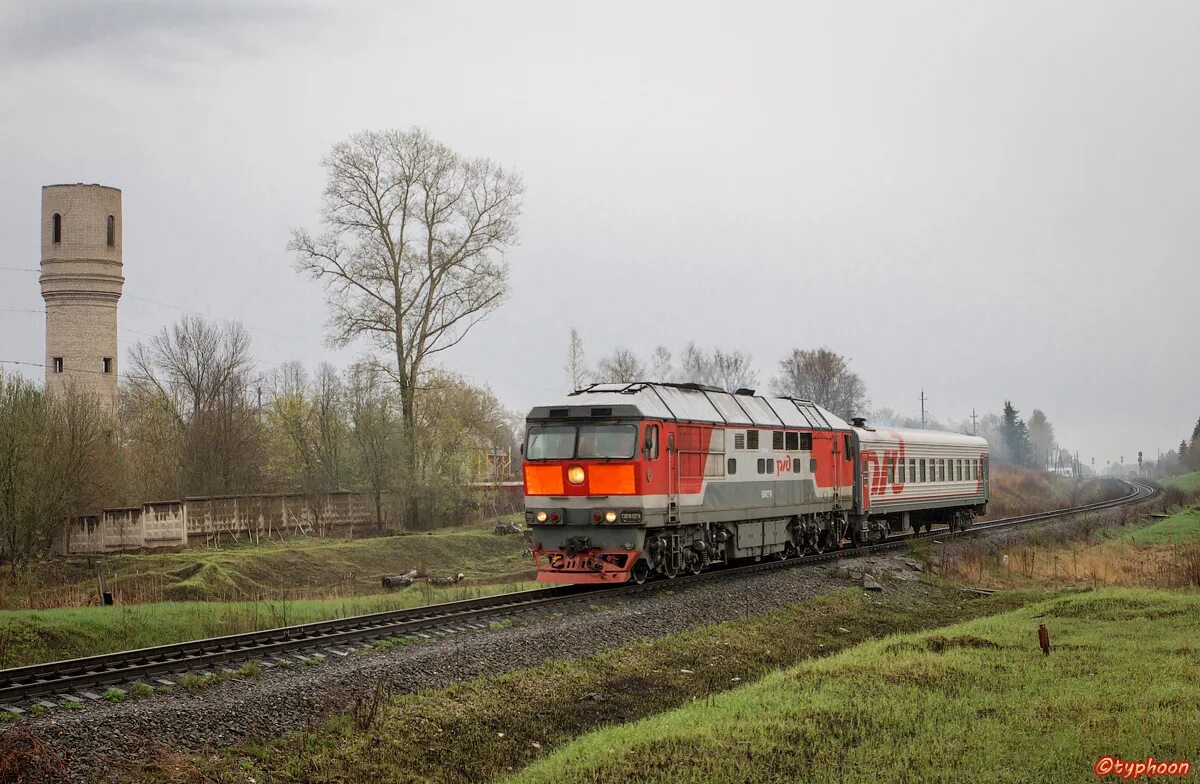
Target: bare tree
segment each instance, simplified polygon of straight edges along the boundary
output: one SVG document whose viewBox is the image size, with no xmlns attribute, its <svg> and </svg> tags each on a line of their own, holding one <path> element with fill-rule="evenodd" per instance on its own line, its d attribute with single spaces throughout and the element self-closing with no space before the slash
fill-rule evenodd
<svg viewBox="0 0 1200 784">
<path fill-rule="evenodd" d="M 586 363 L 583 342 L 577 330 L 572 326 L 570 329 L 567 362 L 564 368 L 573 391 L 581 389 L 588 384 L 589 372 Z"/>
<path fill-rule="evenodd" d="M 650 373 L 654 380 L 664 382 L 671 382 L 674 378 L 673 359 L 672 352 L 666 346 L 660 345 L 655 349 L 654 355 L 651 360 L 651 366 Z"/>
<path fill-rule="evenodd" d="M 247 332 L 239 323 L 215 324 L 190 314 L 145 343 L 140 342 L 131 349 L 131 369 L 126 382 L 136 388 L 133 394 L 168 412 L 180 436 L 180 491 L 184 493 L 232 493 L 256 488 L 260 469 L 259 420 L 252 390 L 250 340 Z"/>
<path fill-rule="evenodd" d="M 719 388 L 733 392 L 741 388 L 749 388 L 755 386 L 757 375 L 752 366 L 752 357 L 747 353 L 740 350 L 725 351 L 720 349 L 705 351 L 692 342 L 685 347 L 682 362 L 682 374 L 685 381 Z"/>
<path fill-rule="evenodd" d="M 739 350 L 726 352 L 718 349 L 713 352 L 712 361 L 713 372 L 717 382 L 715 385 L 732 392 L 742 388 L 751 388 L 756 384 L 757 375 L 752 366 L 752 359 L 750 355 Z"/>
<path fill-rule="evenodd" d="M 400 424 L 396 409 L 385 385 L 383 376 L 378 367 L 369 363 L 358 363 L 347 371 L 346 391 L 351 449 L 357 475 L 373 497 L 377 532 L 382 532 L 386 523 L 384 497 L 392 491 L 400 454 Z"/>
<path fill-rule="evenodd" d="M 866 388 L 860 377 L 852 371 L 847 359 L 825 347 L 814 350 L 795 350 L 779 363 L 780 374 L 772 383 L 775 393 L 813 401 L 844 418 L 848 418 L 864 410 L 867 403 Z"/>
<path fill-rule="evenodd" d="M 327 286 L 333 343 L 343 346 L 364 335 L 392 359 L 386 369 L 399 386 L 402 418 L 409 437 L 416 433 L 418 386 L 429 358 L 458 344 L 475 324 L 498 306 L 507 290 L 507 269 L 502 253 L 516 242 L 524 186 L 519 176 L 486 159 L 466 159 L 418 128 L 407 131 L 362 132 L 335 146 L 322 162 L 327 176 L 322 214 L 326 232 L 314 237 L 302 228 L 294 231 L 288 248 L 296 254 L 295 268 Z M 415 473 L 417 454 L 411 446 L 405 450 L 410 469 Z"/>
<path fill-rule="evenodd" d="M 614 383 L 619 382 L 631 382 L 644 380 L 646 373 L 645 368 L 640 359 L 629 349 L 622 347 L 617 347 L 612 354 L 599 361 L 597 368 L 597 373 L 601 381 Z"/>
</svg>

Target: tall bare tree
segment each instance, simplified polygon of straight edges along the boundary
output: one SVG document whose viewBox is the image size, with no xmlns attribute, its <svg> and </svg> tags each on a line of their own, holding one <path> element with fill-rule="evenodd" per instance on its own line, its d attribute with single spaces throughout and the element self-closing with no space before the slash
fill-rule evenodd
<svg viewBox="0 0 1200 784">
<path fill-rule="evenodd" d="M 846 419 L 863 412 L 867 403 L 866 388 L 860 377 L 851 369 L 848 359 L 827 348 L 823 347 L 815 350 L 795 350 L 779 363 L 779 376 L 773 380 L 772 385 L 776 393 L 813 401 Z"/>
<path fill-rule="evenodd" d="M 335 145 L 323 161 L 326 177 L 322 215 L 325 232 L 315 237 L 302 228 L 294 231 L 288 248 L 296 254 L 295 268 L 326 286 L 333 342 L 341 346 L 365 336 L 391 358 L 386 369 L 399 386 L 402 418 L 410 440 L 416 433 L 418 388 L 429 358 L 458 344 L 479 321 L 498 306 L 507 291 L 507 267 L 502 254 L 516 242 L 524 186 L 519 176 L 484 158 L 466 159 L 419 128 L 406 131 L 363 132 Z M 405 451 L 411 472 L 415 474 L 417 453 L 411 444 Z"/>
</svg>

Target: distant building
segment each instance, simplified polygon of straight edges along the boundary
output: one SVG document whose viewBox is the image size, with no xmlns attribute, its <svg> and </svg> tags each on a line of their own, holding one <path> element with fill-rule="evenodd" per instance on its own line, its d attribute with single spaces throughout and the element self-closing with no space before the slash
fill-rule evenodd
<svg viewBox="0 0 1200 784">
<path fill-rule="evenodd" d="M 123 289 L 121 190 L 96 184 L 46 185 L 42 191 L 41 290 L 46 310 L 46 390 L 58 394 L 72 387 L 95 395 L 113 413 L 116 409 L 118 370 L 118 303 Z"/>
</svg>

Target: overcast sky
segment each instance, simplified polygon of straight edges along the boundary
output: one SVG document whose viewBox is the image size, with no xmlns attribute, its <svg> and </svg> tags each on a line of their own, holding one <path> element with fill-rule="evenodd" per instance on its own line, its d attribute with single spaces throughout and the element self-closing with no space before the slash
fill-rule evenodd
<svg viewBox="0 0 1200 784">
<path fill-rule="evenodd" d="M 260 363 L 350 361 L 359 353 L 325 347 L 323 291 L 294 272 L 285 245 L 294 226 L 319 230 L 320 160 L 332 144 L 359 130 L 420 126 L 465 154 L 488 156 L 523 173 L 527 187 L 520 245 L 510 253 L 511 295 L 446 361 L 521 411 L 561 392 L 568 325 L 579 328 L 591 361 L 619 344 L 648 356 L 656 344 L 739 347 L 754 355 L 762 390 L 790 348 L 828 346 L 853 358 L 875 404 L 915 414 L 924 387 L 934 416 L 954 420 L 999 409 L 1006 396 L 1024 413 L 1045 409 L 1063 443 L 1098 463 L 1175 446 L 1200 417 L 1200 215 L 1200 4 L 1189 2 L 706 3 L 346 2 L 328 5 L 260 2 L 52 2 L 4 3 L 0 21 L 0 266 L 37 268 L 41 185 L 93 181 L 123 189 L 125 286 L 120 313 L 122 352 L 187 309 L 248 324 Z M 35 273 L 0 270 L 0 360 L 42 361 L 43 325 L 42 306 Z"/>
</svg>

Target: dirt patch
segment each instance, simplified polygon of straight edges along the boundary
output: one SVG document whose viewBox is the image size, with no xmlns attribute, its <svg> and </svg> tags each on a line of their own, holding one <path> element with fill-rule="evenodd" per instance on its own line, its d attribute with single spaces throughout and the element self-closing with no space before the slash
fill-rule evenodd
<svg viewBox="0 0 1200 784">
<path fill-rule="evenodd" d="M 947 649 L 958 648 L 981 649 L 997 649 L 1001 646 L 989 640 L 968 635 L 957 637 L 948 638 L 940 636 L 932 636 L 924 639 L 925 646 L 930 651 L 936 653 L 944 653 Z"/>
</svg>

